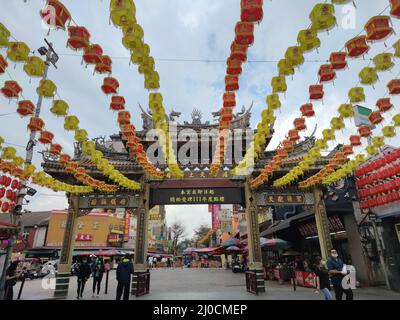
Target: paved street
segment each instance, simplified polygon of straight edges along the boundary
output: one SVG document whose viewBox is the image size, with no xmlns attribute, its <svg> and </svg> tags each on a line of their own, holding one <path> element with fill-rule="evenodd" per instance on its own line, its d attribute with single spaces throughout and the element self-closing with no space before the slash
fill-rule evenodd
<svg viewBox="0 0 400 320">
<path fill-rule="evenodd" d="M 185 300 L 189 299 L 210 300 L 224 299 L 233 300 L 247 300 L 251 299 L 272 300 L 321 300 L 324 298 L 319 294 L 315 294 L 313 289 L 304 288 L 298 287 L 296 292 L 289 284 L 281 285 L 274 281 L 266 281 L 267 292 L 258 296 L 253 295 L 246 292 L 244 274 L 233 274 L 230 270 L 214 269 L 158 269 L 151 271 L 151 286 L 150 290 L 151 294 L 139 298 L 131 297 L 132 300 L 139 299 L 160 299 Z M 22 300 L 31 300 L 52 299 L 53 290 L 49 289 L 47 290 L 42 288 L 42 280 L 27 280 L 22 295 Z M 380 300 L 385 299 L 396 300 L 400 300 L 400 294 L 380 288 L 367 288 L 355 290 L 355 300 Z M 98 298 L 93 298 L 91 293 L 92 279 L 89 280 L 85 288 L 84 299 L 89 300 L 95 299 L 100 300 L 115 300 L 116 284 L 114 269 L 110 274 L 108 295 L 104 294 L 105 276 L 103 279 L 101 293 Z M 76 300 L 76 277 L 71 278 L 69 300 Z M 15 298 L 20 286 L 19 282 L 15 287 Z"/>
</svg>

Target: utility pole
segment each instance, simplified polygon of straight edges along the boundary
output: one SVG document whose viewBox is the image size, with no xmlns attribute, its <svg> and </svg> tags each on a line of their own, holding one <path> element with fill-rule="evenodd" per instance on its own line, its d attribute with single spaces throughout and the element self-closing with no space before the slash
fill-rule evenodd
<svg viewBox="0 0 400 320">
<path fill-rule="evenodd" d="M 18 225 L 20 215 L 22 211 L 23 201 L 26 195 L 33 196 L 37 191 L 28 187 L 25 182 L 22 182 L 18 194 L 17 203 L 15 208 L 11 214 L 11 223 Z M 51 63 L 57 70 L 56 64 L 59 58 L 51 43 L 44 39 L 48 47 L 42 47 L 37 50 L 42 56 L 46 56 L 44 73 L 43 74 L 42 80 L 46 80 L 47 78 L 49 68 Z M 6 272 L 12 253 L 14 241 L 17 239 L 15 235 L 8 241 L 7 252 L 0 280 L 0 300 L 4 300 L 4 291 Z M 31 132 L 28 143 L 27 142 L 25 164 L 28 165 L 32 163 L 34 148 L 36 144 L 36 132 Z M 43 97 L 39 95 L 34 117 L 39 117 L 40 115 Z M 17 234 L 19 234 L 21 230 L 18 230 Z"/>
</svg>

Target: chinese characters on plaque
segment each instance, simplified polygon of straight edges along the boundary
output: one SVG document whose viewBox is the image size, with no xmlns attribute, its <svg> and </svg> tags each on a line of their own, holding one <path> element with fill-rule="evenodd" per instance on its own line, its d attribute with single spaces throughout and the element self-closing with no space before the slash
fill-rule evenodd
<svg viewBox="0 0 400 320">
<path fill-rule="evenodd" d="M 265 195 L 266 200 L 269 204 L 273 205 L 274 204 L 303 204 L 305 201 L 304 195 L 300 194 L 268 194 L 270 195 Z"/>
</svg>

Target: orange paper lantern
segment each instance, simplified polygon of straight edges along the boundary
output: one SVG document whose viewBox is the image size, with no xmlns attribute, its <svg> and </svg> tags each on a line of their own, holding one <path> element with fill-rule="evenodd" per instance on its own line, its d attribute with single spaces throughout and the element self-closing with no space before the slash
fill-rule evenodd
<svg viewBox="0 0 400 320">
<path fill-rule="evenodd" d="M 86 28 L 85 27 L 77 26 L 70 26 L 68 29 L 69 34 L 69 38 L 67 44 L 69 47 L 75 50 L 82 49 L 88 47 L 90 43 L 90 34 Z"/>
<path fill-rule="evenodd" d="M 337 70 L 344 69 L 347 65 L 346 57 L 346 53 L 344 52 L 335 52 L 330 55 L 330 62 L 332 66 L 333 69 Z"/>
<path fill-rule="evenodd" d="M 390 94 L 400 94 L 400 79 L 394 79 L 390 81 L 387 86 Z"/>
<path fill-rule="evenodd" d="M 29 130 L 33 131 L 31 132 L 41 131 L 44 126 L 44 122 L 41 118 L 37 117 L 31 117 L 28 126 L 27 126 Z"/>
<path fill-rule="evenodd" d="M 54 137 L 54 134 L 52 132 L 48 131 L 41 131 L 41 134 L 39 138 L 38 137 L 38 141 L 44 144 L 51 144 Z"/>
<path fill-rule="evenodd" d="M 336 73 L 332 66 L 333 65 L 327 64 L 321 66 L 318 73 L 320 81 L 321 82 L 326 82 L 331 81 L 336 77 Z"/>
<path fill-rule="evenodd" d="M 84 48 L 84 50 L 83 59 L 86 64 L 96 64 L 101 63 L 102 59 L 103 51 L 100 45 L 96 44 L 95 44 Z"/>
<path fill-rule="evenodd" d="M 5 58 L 1 55 L 0 56 L 0 74 L 3 74 L 8 66 L 8 64 Z"/>
<path fill-rule="evenodd" d="M 126 101 L 125 101 L 124 97 L 120 96 L 113 96 L 110 104 L 110 108 L 115 111 L 123 110 L 125 109 L 125 105 Z"/>
<path fill-rule="evenodd" d="M 119 86 L 119 83 L 117 79 L 110 77 L 109 77 L 104 78 L 104 79 L 102 87 L 101 87 L 103 92 L 106 94 L 116 94 L 118 90 Z"/>
<path fill-rule="evenodd" d="M 239 60 L 243 62 L 245 62 L 247 59 L 247 54 L 248 46 L 246 45 L 241 45 L 234 42 L 232 42 L 231 47 L 231 53 L 230 57 L 234 60 Z"/>
<path fill-rule="evenodd" d="M 364 137 L 369 137 L 372 133 L 372 132 L 370 127 L 366 125 L 363 125 L 359 127 L 358 130 L 360 136 L 366 138 Z"/>
<path fill-rule="evenodd" d="M 238 76 L 232 75 L 227 75 L 225 78 L 225 90 L 228 91 L 236 91 L 239 89 L 239 85 L 238 80 L 239 82 Z"/>
<path fill-rule="evenodd" d="M 26 116 L 31 115 L 33 114 L 35 110 L 35 106 L 34 105 L 31 101 L 27 100 L 23 100 L 18 103 L 17 113 L 21 115 L 22 116 Z"/>
<path fill-rule="evenodd" d="M 365 26 L 365 29 L 367 33 L 367 40 L 369 41 L 373 41 L 380 40 L 385 38 L 392 33 L 393 33 L 393 29 L 390 24 L 391 23 L 390 18 L 389 16 L 374 16 L 369 20 Z"/>
<path fill-rule="evenodd" d="M 112 61 L 110 57 L 106 55 L 105 55 L 101 57 L 101 61 L 95 65 L 95 71 L 101 74 L 107 73 L 111 73 L 112 71 Z"/>
<path fill-rule="evenodd" d="M 51 144 L 50 148 L 49 153 L 56 156 L 60 155 L 60 154 L 62 150 L 62 146 L 58 144 Z"/>
<path fill-rule="evenodd" d="M 361 137 L 358 135 L 353 135 L 351 136 L 350 137 L 350 142 L 353 147 L 360 146 L 362 144 L 361 141 Z"/>
<path fill-rule="evenodd" d="M 131 116 L 129 111 L 123 110 L 118 112 L 118 123 L 121 125 L 126 125 L 130 124 L 130 120 Z"/>
<path fill-rule="evenodd" d="M 236 35 L 235 39 L 235 43 L 242 45 L 246 45 L 248 46 L 254 43 L 254 24 L 249 22 L 238 22 L 235 27 L 235 31 Z"/>
<path fill-rule="evenodd" d="M 235 93 L 233 92 L 225 92 L 223 96 L 223 106 L 226 107 L 235 107 L 236 105 L 236 100 Z"/>
<path fill-rule="evenodd" d="M 305 130 L 307 127 L 305 122 L 305 118 L 296 118 L 294 121 L 294 125 L 296 130 L 299 131 Z"/>
<path fill-rule="evenodd" d="M 359 36 L 350 40 L 346 43 L 346 47 L 348 54 L 348 56 L 353 57 L 358 57 L 366 53 L 369 49 L 369 47 L 366 41 L 367 40 L 366 36 Z"/>
<path fill-rule="evenodd" d="M 300 111 L 301 111 L 303 117 L 311 117 L 315 115 L 315 113 L 313 109 L 313 104 L 309 103 L 307 104 L 305 104 L 300 107 Z"/>
<path fill-rule="evenodd" d="M 1 88 L 1 91 L 5 97 L 10 98 L 8 99 L 14 98 L 18 98 L 20 93 L 22 90 L 22 89 L 16 81 L 6 81 L 3 88 Z"/>
<path fill-rule="evenodd" d="M 313 100 L 318 100 L 323 98 L 324 94 L 323 85 L 311 85 L 309 88 L 310 99 Z"/>
<path fill-rule="evenodd" d="M 393 105 L 390 98 L 382 98 L 377 101 L 376 105 L 378 108 L 380 112 L 385 112 L 391 109 L 392 109 Z"/>
<path fill-rule="evenodd" d="M 262 20 L 263 16 L 263 0 L 241 0 L 241 20 L 247 22 L 258 22 Z"/>
</svg>

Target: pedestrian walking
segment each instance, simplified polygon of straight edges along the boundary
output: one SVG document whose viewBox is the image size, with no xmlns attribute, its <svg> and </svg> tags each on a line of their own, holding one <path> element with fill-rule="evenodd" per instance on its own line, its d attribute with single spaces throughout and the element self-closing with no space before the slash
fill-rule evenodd
<svg viewBox="0 0 400 320">
<path fill-rule="evenodd" d="M 97 288 L 97 297 L 99 297 L 100 289 L 103 276 L 105 270 L 104 263 L 102 258 L 97 258 L 95 262 L 93 263 L 92 268 L 92 274 L 93 280 L 92 293 L 93 291 L 92 297 L 95 297 L 96 286 Z"/>
<path fill-rule="evenodd" d="M 19 265 L 19 261 L 13 261 L 9 266 L 6 271 L 6 275 L 4 300 L 13 300 L 13 288 L 16 284 L 18 279 L 21 275 L 21 273 L 17 272 L 17 269 Z"/>
<path fill-rule="evenodd" d="M 90 278 L 91 272 L 91 268 L 88 262 L 86 257 L 83 257 L 82 262 L 78 265 L 77 274 L 77 281 L 78 285 L 77 290 L 77 299 L 78 299 L 82 298 L 86 282 Z"/>
<path fill-rule="evenodd" d="M 317 291 L 315 292 L 322 292 L 325 298 L 325 300 L 333 300 L 333 298 L 331 292 L 330 282 L 328 270 L 326 266 L 326 262 L 322 260 L 322 258 L 318 256 L 317 256 L 315 260 L 316 260 L 314 271 L 317 277 L 316 278 L 317 284 L 316 282 Z"/>
<path fill-rule="evenodd" d="M 344 270 L 344 265 L 341 259 L 339 259 L 337 251 L 333 248 L 331 251 L 331 256 L 327 263 L 327 267 L 331 278 L 332 284 L 334 286 L 335 296 L 336 300 L 342 300 L 343 294 L 344 292 L 346 296 L 346 300 L 353 300 L 353 293 L 350 287 L 348 288 L 344 288 L 342 283 L 343 279 L 347 274 L 347 270 Z"/>
<path fill-rule="evenodd" d="M 148 268 L 151 270 L 153 267 L 153 263 L 154 259 L 153 256 L 149 256 L 148 259 Z"/>
<path fill-rule="evenodd" d="M 121 300 L 121 296 L 123 295 L 123 300 L 129 300 L 129 293 L 131 280 L 131 276 L 134 272 L 134 268 L 129 255 L 127 254 L 124 258 L 118 265 L 116 273 L 116 277 L 118 282 L 117 289 L 117 293 L 116 300 Z"/>
</svg>

